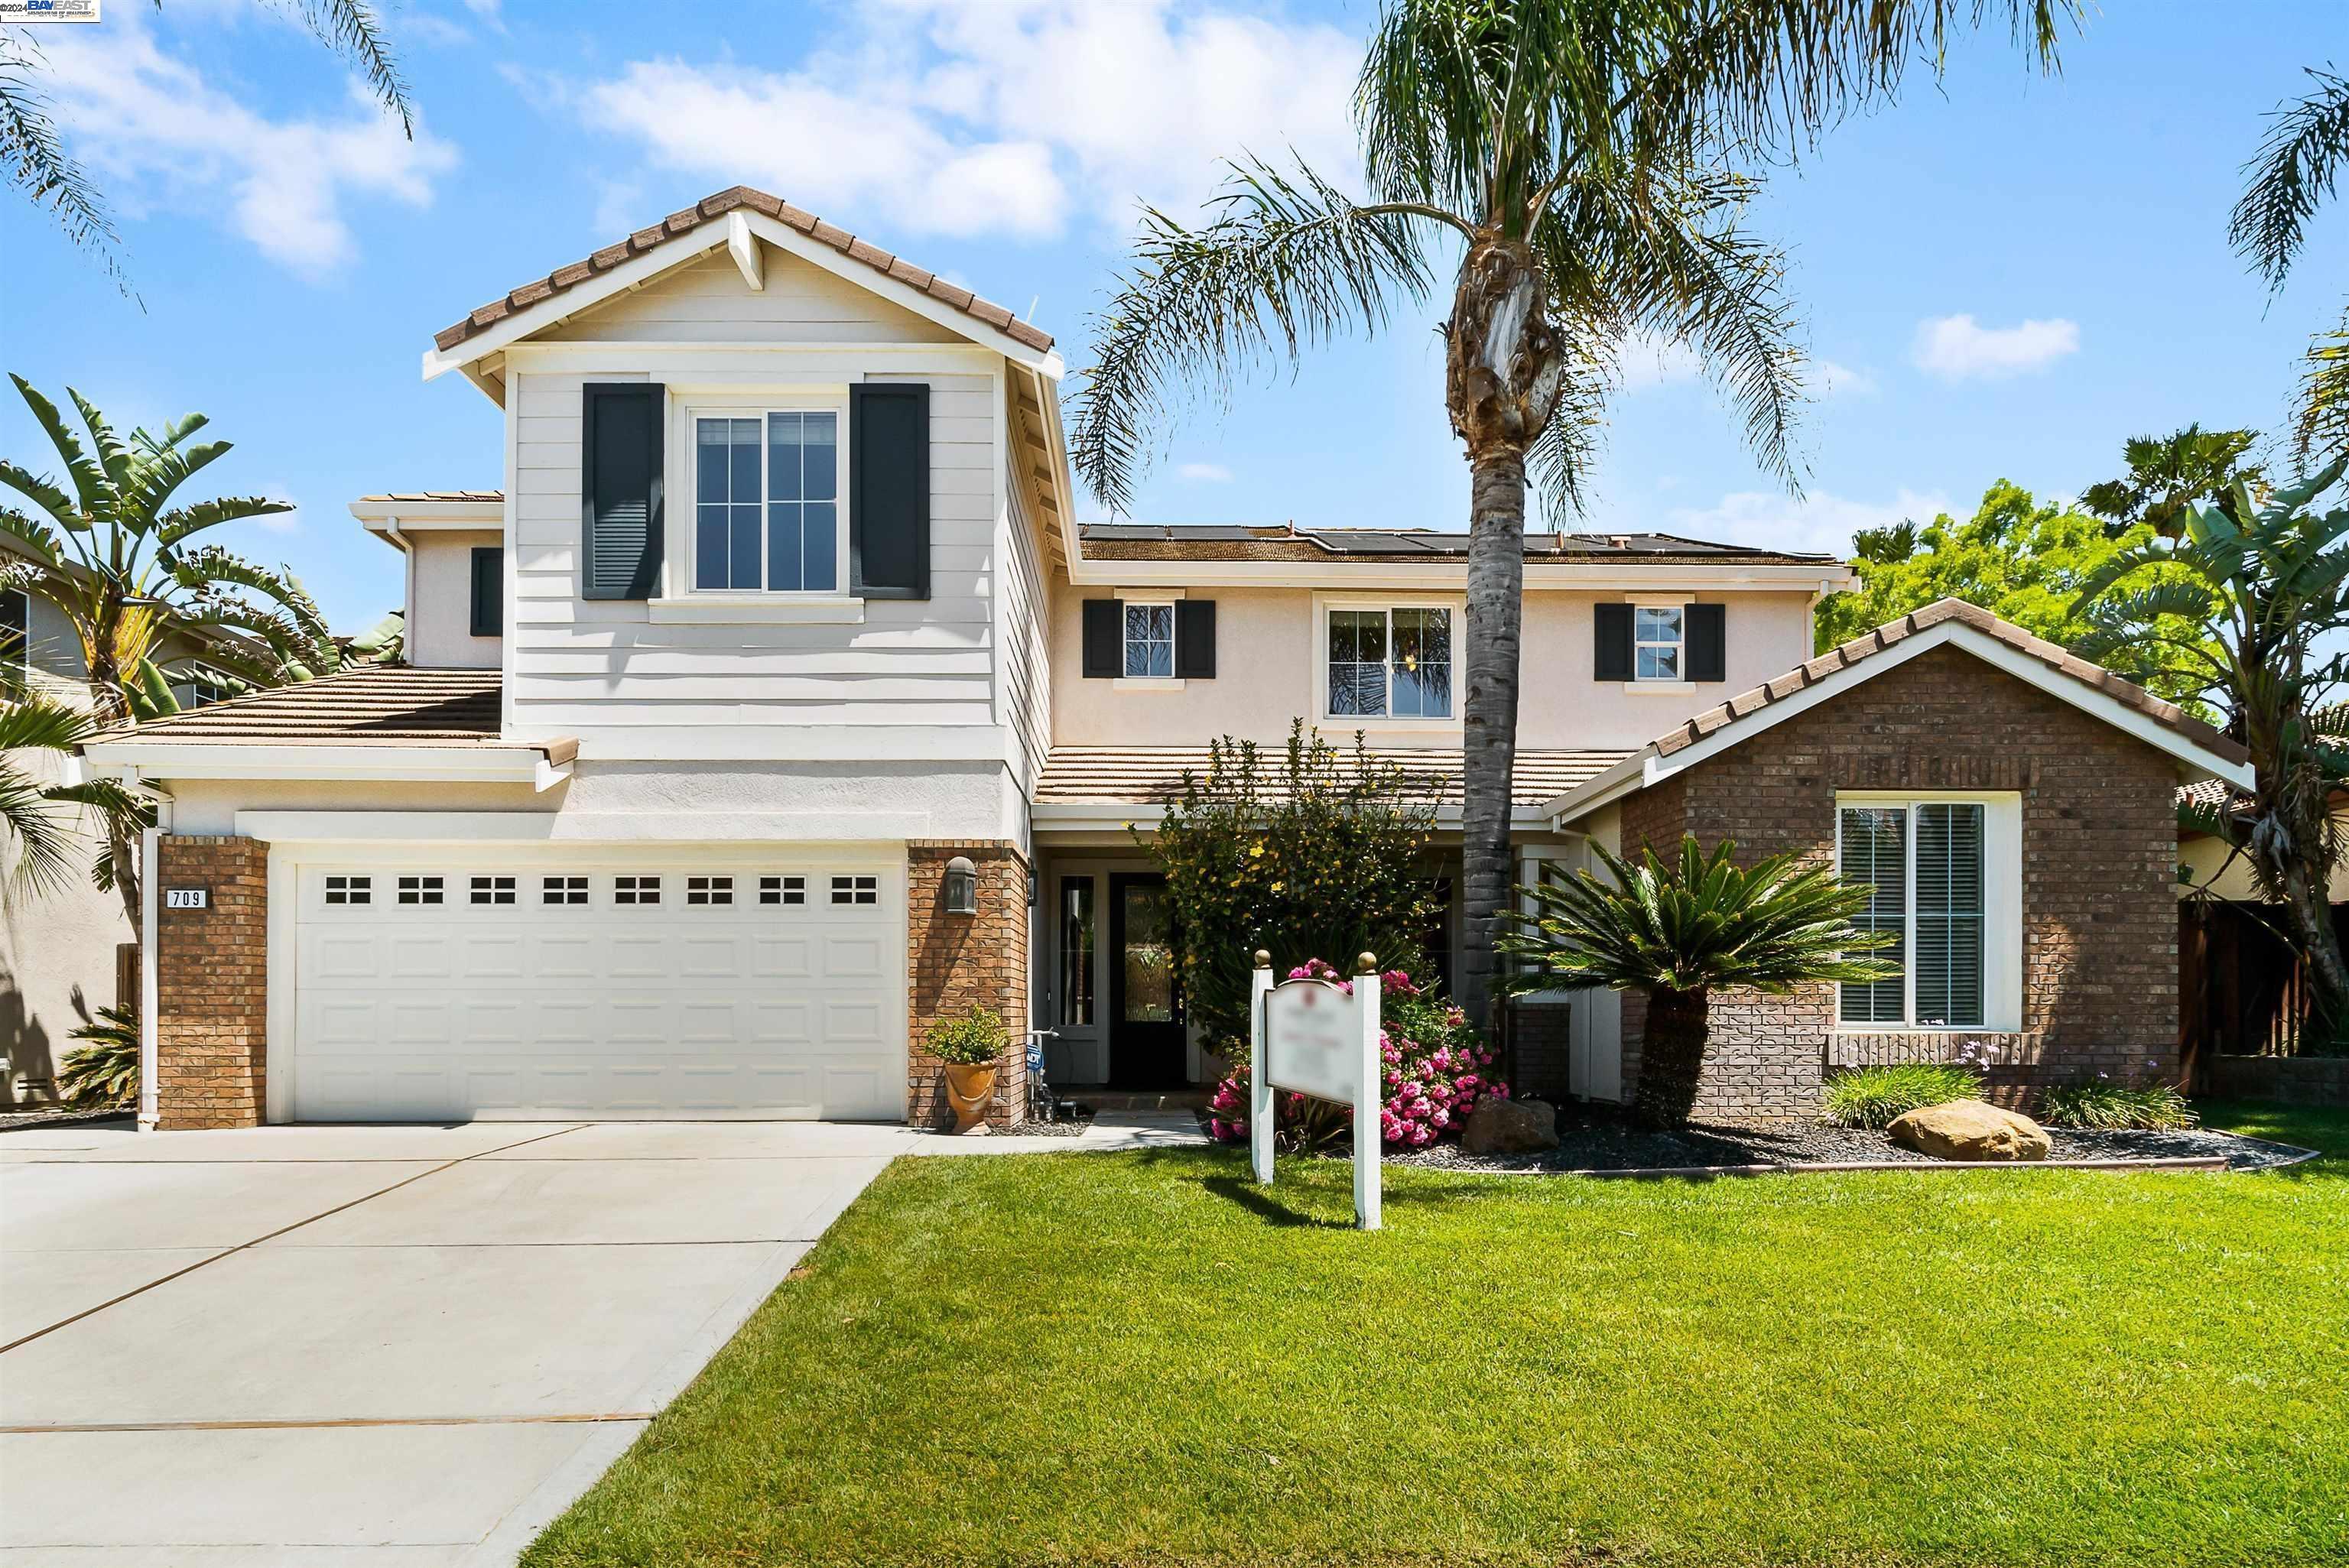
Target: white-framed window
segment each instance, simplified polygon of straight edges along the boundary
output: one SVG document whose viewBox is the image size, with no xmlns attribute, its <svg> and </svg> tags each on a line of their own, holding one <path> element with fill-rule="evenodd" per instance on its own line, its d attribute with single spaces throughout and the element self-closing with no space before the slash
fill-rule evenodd
<svg viewBox="0 0 2349 1568">
<path fill-rule="evenodd" d="M 661 878 L 657 875 L 623 875 L 615 877 L 615 903 L 621 906 L 657 905 L 661 902 Z"/>
<path fill-rule="evenodd" d="M 847 552 L 847 511 L 841 437 L 846 422 L 841 407 L 695 407 L 688 412 L 686 437 L 689 449 L 691 554 L 688 582 L 698 593 L 838 594 L 844 592 Z"/>
<path fill-rule="evenodd" d="M 1175 607 L 1171 602 L 1121 601 L 1123 640 L 1122 676 L 1130 679 L 1172 679 L 1174 676 Z"/>
<path fill-rule="evenodd" d="M 589 883 L 586 875 L 565 875 L 542 876 L 542 905 L 569 906 L 588 904 L 589 900 Z"/>
<path fill-rule="evenodd" d="M 1633 670 L 1635 681 L 1681 682 L 1685 679 L 1685 612 L 1682 607 L 1639 604 L 1633 607 Z"/>
<path fill-rule="evenodd" d="M 444 877 L 438 875 L 401 875 L 397 878 L 396 901 L 400 905 L 437 906 L 444 903 Z"/>
<path fill-rule="evenodd" d="M 1454 612 L 1449 606 L 1411 605 L 1371 606 L 1335 604 L 1324 608 L 1324 717 L 1447 720 L 1454 717 L 1453 639 Z"/>
<path fill-rule="evenodd" d="M 470 880 L 470 903 L 477 906 L 511 906 L 516 903 L 516 878 L 509 875 L 474 875 Z"/>
<path fill-rule="evenodd" d="M 833 876 L 831 880 L 831 903 L 835 905 L 877 905 L 877 877 L 867 875 L 853 876 Z"/>
<path fill-rule="evenodd" d="M 687 903 L 688 906 L 730 906 L 733 902 L 733 880 L 731 876 L 697 876 L 687 877 Z"/>
<path fill-rule="evenodd" d="M 1837 864 L 1843 880 L 1872 888 L 1868 907 L 1854 923 L 1896 939 L 1876 955 L 1899 965 L 1899 974 L 1881 980 L 1839 985 L 1838 1024 L 1850 1028 L 2013 1030 L 2020 1027 L 2021 956 L 2019 803 L 2014 797 L 1901 796 L 1869 793 L 1838 797 Z"/>
<path fill-rule="evenodd" d="M 803 905 L 805 902 L 805 880 L 803 876 L 765 875 L 759 879 L 759 900 L 761 905 Z"/>
<path fill-rule="evenodd" d="M 330 875 L 326 878 L 324 900 L 327 905 L 367 905 L 371 903 L 371 877 L 365 875 Z"/>
</svg>

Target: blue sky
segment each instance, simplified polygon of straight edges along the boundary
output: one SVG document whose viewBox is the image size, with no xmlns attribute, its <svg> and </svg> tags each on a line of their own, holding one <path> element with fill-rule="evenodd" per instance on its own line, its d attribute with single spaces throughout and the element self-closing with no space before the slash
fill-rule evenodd
<svg viewBox="0 0 2349 1568">
<path fill-rule="evenodd" d="M 1342 176 L 1351 165 L 1345 98 L 1371 5 L 946 0 L 707 8 L 488 0 L 420 0 L 388 14 L 422 115 L 416 142 L 402 140 L 308 36 L 253 0 L 117 0 L 99 28 L 41 28 L 68 139 L 113 196 L 141 309 L 20 203 L 0 205 L 0 364 L 54 393 L 76 385 L 126 426 L 202 408 L 239 449 L 208 472 L 222 490 L 266 490 L 300 503 L 282 526 L 239 525 L 230 543 L 296 570 L 342 627 L 363 627 L 397 599 L 396 556 L 349 520 L 346 502 L 367 490 L 496 484 L 497 410 L 460 378 L 419 379 L 429 335 L 481 301 L 732 182 L 763 186 L 1038 320 L 1076 368 L 1139 199 L 1191 211 L 1212 184 L 1219 153 L 1292 148 Z M 1806 491 L 1797 501 L 1755 469 L 1716 394 L 1673 352 L 1636 352 L 1585 525 L 1840 549 L 1854 528 L 1970 504 L 2001 476 L 2054 495 L 2109 476 L 2123 437 L 2185 423 L 2278 426 L 2307 333 L 2339 314 L 2349 211 L 2328 212 L 2288 292 L 2272 305 L 2224 245 L 2225 216 L 2266 113 L 2349 39 L 2337 3 L 2247 4 L 2237 9 L 2172 0 L 2113 7 L 2068 43 L 2061 78 L 2030 75 L 2000 36 L 1963 46 L 1942 88 L 1918 76 L 1901 104 L 1838 129 L 1798 169 L 1775 173 L 1752 223 L 1785 245 L 1821 386 L 1801 433 Z M 1467 480 L 1443 418 L 1433 308 L 1247 389 L 1233 410 L 1176 429 L 1135 509 L 1142 520 L 1461 527 Z M 46 468 L 46 442 L 8 393 L 0 450 Z"/>
</svg>

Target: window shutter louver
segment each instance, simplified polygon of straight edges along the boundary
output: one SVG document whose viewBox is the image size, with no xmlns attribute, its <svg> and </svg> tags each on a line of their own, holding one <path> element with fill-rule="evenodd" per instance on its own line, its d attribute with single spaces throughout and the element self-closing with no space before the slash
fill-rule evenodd
<svg viewBox="0 0 2349 1568">
<path fill-rule="evenodd" d="M 1692 603 L 1685 606 L 1683 622 L 1689 679 L 1694 683 L 1725 682 L 1725 605 L 1719 603 Z"/>
<path fill-rule="evenodd" d="M 502 547 L 474 547 L 471 553 L 470 634 L 479 637 L 495 637 L 502 634 Z"/>
<path fill-rule="evenodd" d="M 1595 606 L 1594 679 L 1604 682 L 1627 682 L 1634 679 L 1633 644 L 1633 607 L 1628 603 L 1600 603 Z"/>
<path fill-rule="evenodd" d="M 1112 599 L 1084 601 L 1082 604 L 1082 634 L 1081 675 L 1082 678 L 1115 678 L 1122 673 L 1123 627 L 1120 601 Z"/>
<path fill-rule="evenodd" d="M 852 387 L 850 428 L 851 513 L 850 543 L 852 592 L 866 597 L 923 600 L 930 597 L 930 531 L 929 387 L 926 384 L 862 383 Z"/>
<path fill-rule="evenodd" d="M 663 552 L 663 386 L 651 383 L 586 384 L 583 388 L 582 463 L 583 519 L 582 594 L 588 600 L 643 600 L 657 591 Z"/>
<path fill-rule="evenodd" d="M 1175 676 L 1185 679 L 1213 679 L 1216 673 L 1216 605 L 1214 601 L 1185 599 L 1176 602 Z"/>
</svg>

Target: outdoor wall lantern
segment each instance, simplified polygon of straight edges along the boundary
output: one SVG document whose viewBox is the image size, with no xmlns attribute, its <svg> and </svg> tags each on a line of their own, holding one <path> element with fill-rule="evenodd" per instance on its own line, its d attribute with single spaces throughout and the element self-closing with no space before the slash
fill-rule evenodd
<svg viewBox="0 0 2349 1568">
<path fill-rule="evenodd" d="M 944 881 L 946 912 L 950 914 L 975 915 L 977 912 L 977 880 L 975 864 L 967 857 L 957 855 L 947 861 Z"/>
</svg>

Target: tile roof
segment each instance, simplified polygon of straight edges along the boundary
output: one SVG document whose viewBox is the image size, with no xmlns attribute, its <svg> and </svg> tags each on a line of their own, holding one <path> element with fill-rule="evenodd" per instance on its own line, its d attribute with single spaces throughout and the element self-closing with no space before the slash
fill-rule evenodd
<svg viewBox="0 0 2349 1568">
<path fill-rule="evenodd" d="M 104 735 L 99 741 L 202 745 L 522 748 L 543 751 L 558 764 L 575 755 L 576 742 L 566 738 L 541 742 L 509 742 L 501 738 L 501 675 L 497 670 L 421 669 L 393 665 L 362 665 L 316 680 L 252 692 L 224 701 Z"/>
<path fill-rule="evenodd" d="M 1420 529 L 1309 528 L 1284 525 L 1172 525 L 1095 523 L 1080 528 L 1081 549 L 1087 560 L 1308 561 L 1448 559 L 1465 557 L 1468 534 Z M 1835 555 L 1784 552 L 1654 533 L 1527 533 L 1524 546 L 1526 560 L 1649 564 L 1797 565 L 1838 568 L 1841 563 Z"/>
<path fill-rule="evenodd" d="M 503 490 L 496 489 L 467 490 L 380 492 L 357 497 L 358 502 L 449 502 L 498 504 L 504 500 Z"/>
<path fill-rule="evenodd" d="M 879 273 L 942 302 L 1039 352 L 1051 350 L 1053 338 L 1009 312 L 765 192 L 739 184 L 711 195 L 654 225 L 519 287 L 482 305 L 435 335 L 436 346 L 446 352 L 515 313 L 549 299 L 738 209 L 747 208 L 775 219 Z"/>
<path fill-rule="evenodd" d="M 2217 729 L 2123 677 L 1969 603 L 1946 597 L 1861 635 L 1762 686 L 1694 716 L 1649 744 L 1657 756 L 1669 756 L 1935 626 L 1953 621 L 1980 631 L 2128 707 L 2230 762 L 2248 761 L 2247 750 Z"/>
<path fill-rule="evenodd" d="M 1054 746 L 1035 789 L 1037 801 L 1162 803 L 1180 791 L 1185 772 L 1204 773 L 1210 758 L 1207 747 L 1133 747 Z M 1516 805 L 1537 807 L 1621 760 L 1628 753 L 1621 750 L 1518 750 L 1511 791 Z M 1370 748 L 1372 758 L 1402 766 L 1432 789 L 1440 804 L 1456 806 L 1462 802 L 1462 754 L 1458 749 Z M 1264 748 L 1268 765 L 1280 762 L 1283 748 L 1270 744 Z M 1351 747 L 1339 746 L 1341 766 L 1351 767 Z"/>
</svg>

